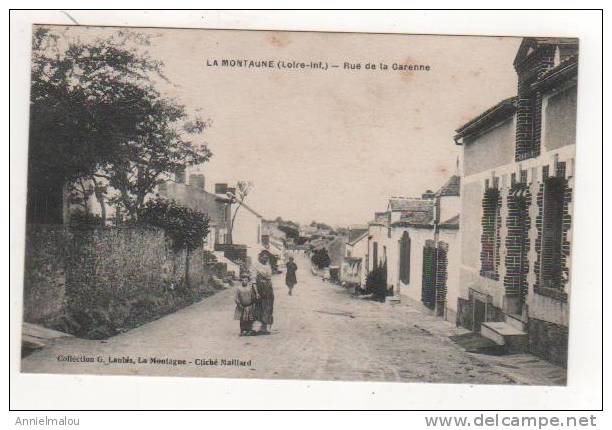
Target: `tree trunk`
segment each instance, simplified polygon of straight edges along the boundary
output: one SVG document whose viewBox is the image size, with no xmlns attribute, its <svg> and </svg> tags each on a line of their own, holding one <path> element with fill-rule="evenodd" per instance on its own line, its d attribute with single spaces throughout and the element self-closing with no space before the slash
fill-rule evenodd
<svg viewBox="0 0 612 430">
<path fill-rule="evenodd" d="M 228 242 L 231 244 L 233 244 L 233 232 L 234 224 L 237 214 L 237 213 L 240 208 L 242 204 L 242 201 L 236 208 L 232 217 L 228 234 Z"/>
<path fill-rule="evenodd" d="M 94 193 L 97 200 L 100 205 L 101 217 L 101 225 L 105 227 L 107 214 L 106 210 L 106 206 L 104 197 L 104 193 L 100 190 L 99 183 L 93 177 L 94 189 Z"/>
<path fill-rule="evenodd" d="M 191 288 L 190 287 L 190 253 L 188 249 L 186 249 L 185 252 L 185 289 Z"/>
</svg>

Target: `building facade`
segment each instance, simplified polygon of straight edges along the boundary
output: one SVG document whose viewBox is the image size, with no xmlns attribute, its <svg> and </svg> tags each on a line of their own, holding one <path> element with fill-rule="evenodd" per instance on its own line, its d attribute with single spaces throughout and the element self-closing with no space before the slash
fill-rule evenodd
<svg viewBox="0 0 612 430">
<path fill-rule="evenodd" d="M 210 230 L 209 234 L 205 240 L 205 248 L 210 251 L 215 251 L 215 245 L 229 243 L 229 229 L 232 203 L 230 199 L 223 194 L 212 193 L 205 190 L 205 183 L 204 176 L 200 174 L 193 174 L 189 176 L 189 183 L 187 183 L 184 175 L 180 173 L 175 176 L 175 181 L 168 181 L 161 184 L 158 188 L 158 194 L 162 197 L 175 201 L 180 204 L 199 211 L 207 215 L 210 221 Z"/>
<path fill-rule="evenodd" d="M 519 48 L 514 64 L 518 79 L 517 96 L 502 101 L 458 129 L 454 140 L 463 147 L 463 175 L 461 187 L 461 261 L 459 294 L 457 300 L 457 323 L 509 347 L 524 348 L 553 362 L 566 364 L 569 320 L 570 265 L 570 249 L 572 230 L 572 199 L 574 177 L 578 43 L 576 39 L 553 38 L 525 38 Z"/>
<path fill-rule="evenodd" d="M 265 248 L 262 242 L 262 223 L 263 219 L 261 215 L 243 202 L 236 204 L 232 211 L 233 228 L 231 236 L 233 244 L 239 244 L 246 247 L 247 258 L 251 261 L 255 260 L 260 252 Z"/>
</svg>

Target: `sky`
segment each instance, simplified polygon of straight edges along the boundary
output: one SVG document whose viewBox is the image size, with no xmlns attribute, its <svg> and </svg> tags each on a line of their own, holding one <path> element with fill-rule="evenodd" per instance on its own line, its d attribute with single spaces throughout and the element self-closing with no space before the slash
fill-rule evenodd
<svg viewBox="0 0 612 430">
<path fill-rule="evenodd" d="M 506 37 L 381 35 L 377 34 L 161 29 L 140 30 L 153 36 L 150 55 L 165 62 L 164 73 L 172 85 L 164 85 L 163 92 L 213 124 L 202 136 L 213 153 L 212 160 L 194 170 L 205 173 L 207 190 L 212 191 L 216 182 L 252 181 L 254 187 L 246 202 L 266 218 L 281 217 L 305 224 L 315 220 L 338 226 L 367 223 L 376 211 L 384 211 L 390 196 L 418 196 L 427 189 L 437 190 L 455 171 L 461 147 L 453 143 L 454 130 L 499 101 L 516 93 L 516 77 L 512 64 L 521 39 Z M 245 59 L 281 61 L 324 61 L 341 67 L 321 70 L 223 68 L 206 66 L 215 59 Z M 430 71 L 393 71 L 392 63 L 430 65 Z M 103 35 L 115 29 L 75 28 L 70 33 Z M 389 64 L 389 70 L 366 70 L 365 63 Z M 361 63 L 361 70 L 343 69 L 344 62 Z"/>
</svg>

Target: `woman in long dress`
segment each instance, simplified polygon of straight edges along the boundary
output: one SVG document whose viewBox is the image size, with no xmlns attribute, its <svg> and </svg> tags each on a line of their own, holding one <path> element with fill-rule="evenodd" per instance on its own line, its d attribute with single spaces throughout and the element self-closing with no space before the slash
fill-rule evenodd
<svg viewBox="0 0 612 430">
<path fill-rule="evenodd" d="M 259 255 L 257 261 L 252 265 L 256 273 L 256 287 L 258 297 L 255 306 L 255 319 L 261 323 L 258 334 L 270 334 L 269 329 L 273 322 L 274 293 L 271 280 L 272 272 L 269 262 L 269 257 L 267 251 L 262 251 Z"/>
</svg>

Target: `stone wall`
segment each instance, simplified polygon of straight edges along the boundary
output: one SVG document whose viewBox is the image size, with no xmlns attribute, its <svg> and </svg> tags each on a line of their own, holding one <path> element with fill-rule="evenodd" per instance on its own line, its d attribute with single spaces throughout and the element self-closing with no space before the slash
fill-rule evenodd
<svg viewBox="0 0 612 430">
<path fill-rule="evenodd" d="M 219 275 L 219 268 L 207 260 L 204 249 L 199 249 L 187 255 L 186 251 L 173 252 L 162 231 L 132 227 L 78 230 L 58 226 L 40 225 L 29 225 L 26 241 L 26 267 L 24 281 L 24 320 L 41 324 L 87 338 L 103 338 L 124 331 L 190 304 L 211 293 L 213 289 L 209 281 L 213 274 Z"/>
<path fill-rule="evenodd" d="M 568 327 L 559 325 L 530 317 L 528 324 L 529 346 L 530 352 L 547 360 L 565 367 L 567 366 Z"/>
<path fill-rule="evenodd" d="M 30 225 L 26 234 L 25 249 L 25 261 L 23 299 L 24 310 L 23 317 L 24 321 L 35 323 L 48 322 L 56 322 L 63 313 L 65 298 L 66 276 L 64 262 L 68 251 L 67 246 L 69 238 L 64 228 L 46 229 L 37 228 Z"/>
</svg>

